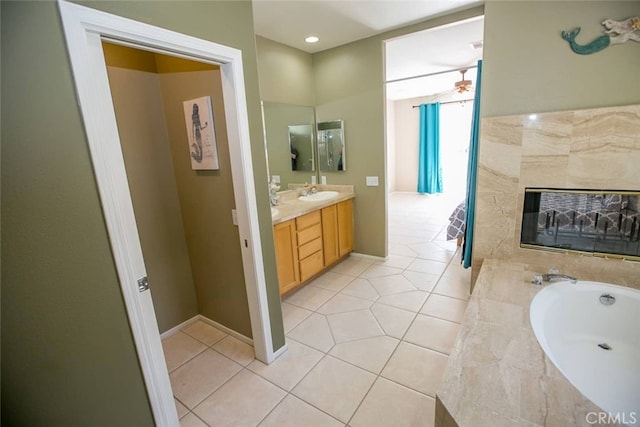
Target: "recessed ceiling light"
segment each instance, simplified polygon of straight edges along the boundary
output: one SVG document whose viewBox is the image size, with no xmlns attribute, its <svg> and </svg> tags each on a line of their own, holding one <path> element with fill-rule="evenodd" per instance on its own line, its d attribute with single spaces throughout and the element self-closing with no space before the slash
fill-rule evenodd
<svg viewBox="0 0 640 427">
<path fill-rule="evenodd" d="M 309 36 L 305 38 L 305 42 L 310 43 L 315 43 L 319 41 L 319 38 L 316 36 Z"/>
</svg>

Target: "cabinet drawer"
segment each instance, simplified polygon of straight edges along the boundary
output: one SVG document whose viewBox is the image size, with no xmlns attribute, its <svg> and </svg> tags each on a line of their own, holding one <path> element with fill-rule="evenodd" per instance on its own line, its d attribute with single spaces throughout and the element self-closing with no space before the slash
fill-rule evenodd
<svg viewBox="0 0 640 427">
<path fill-rule="evenodd" d="M 309 227 L 315 224 L 319 224 L 321 221 L 321 212 L 318 210 L 302 216 L 296 218 L 296 226 L 297 230 L 301 230 Z"/>
<path fill-rule="evenodd" d="M 297 238 L 297 242 L 299 246 L 303 245 L 309 242 L 322 236 L 322 232 L 321 223 L 316 224 L 302 230 L 298 227 Z"/>
<path fill-rule="evenodd" d="M 318 238 L 313 240 L 298 247 L 299 259 L 301 260 L 306 258 L 310 255 L 321 250 L 322 250 L 322 238 Z"/>
<path fill-rule="evenodd" d="M 304 259 L 300 261 L 300 268 L 301 282 L 309 278 L 323 269 L 323 255 L 321 250 Z"/>
</svg>

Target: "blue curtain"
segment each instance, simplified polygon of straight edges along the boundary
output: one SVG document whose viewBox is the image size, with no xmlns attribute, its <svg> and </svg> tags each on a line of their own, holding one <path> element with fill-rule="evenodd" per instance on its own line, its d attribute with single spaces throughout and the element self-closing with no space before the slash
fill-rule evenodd
<svg viewBox="0 0 640 427">
<path fill-rule="evenodd" d="M 440 163 L 440 144 L 439 117 L 440 103 L 420 104 L 420 126 L 419 149 L 419 163 L 417 191 L 420 193 L 442 193 L 442 169 Z"/>
<path fill-rule="evenodd" d="M 471 132 L 468 161 L 468 167 L 467 188 L 465 205 L 466 211 L 466 224 L 463 248 L 462 251 L 462 263 L 464 268 L 468 268 L 471 266 L 472 258 L 473 234 L 475 218 L 476 185 L 477 175 L 478 150 L 479 142 L 479 135 L 480 117 L 479 113 L 481 93 L 482 59 L 477 62 L 477 72 Z"/>
</svg>

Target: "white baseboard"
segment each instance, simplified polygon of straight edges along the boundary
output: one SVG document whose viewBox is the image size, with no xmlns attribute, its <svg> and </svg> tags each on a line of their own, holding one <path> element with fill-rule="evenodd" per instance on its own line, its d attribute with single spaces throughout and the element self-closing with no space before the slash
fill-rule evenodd
<svg viewBox="0 0 640 427">
<path fill-rule="evenodd" d="M 160 335 L 161 340 L 163 340 L 173 335 L 178 332 L 183 328 L 194 322 L 199 319 L 198 315 L 197 315 L 193 317 L 168 330 L 161 334 Z"/>
<path fill-rule="evenodd" d="M 214 327 L 236 338 L 241 341 L 253 346 L 253 340 L 237 332 L 206 317 L 202 315 L 195 316 L 204 322 L 209 324 Z"/>
<path fill-rule="evenodd" d="M 389 259 L 387 258 L 389 257 L 381 257 L 358 253 L 353 252 L 349 255 L 358 258 L 370 260 L 378 262 L 383 262 Z"/>
<path fill-rule="evenodd" d="M 202 315 L 199 314 L 166 331 L 160 335 L 161 341 L 169 337 L 178 332 L 183 328 L 198 320 L 200 320 L 236 338 L 241 341 L 253 346 L 253 340 L 241 334 Z"/>
</svg>

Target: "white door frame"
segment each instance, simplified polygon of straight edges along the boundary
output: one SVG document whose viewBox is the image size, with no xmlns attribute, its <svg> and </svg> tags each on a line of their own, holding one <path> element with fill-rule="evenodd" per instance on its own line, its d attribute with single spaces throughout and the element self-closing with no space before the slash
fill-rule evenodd
<svg viewBox="0 0 640 427">
<path fill-rule="evenodd" d="M 146 273 L 128 185 L 101 42 L 106 39 L 143 49 L 220 65 L 229 145 L 240 241 L 255 353 L 259 360 L 269 364 L 276 356 L 273 350 L 256 201 L 242 58 L 242 51 L 60 0 L 58 2 L 78 98 L 87 136 L 93 166 L 120 283 L 140 363 L 156 424 L 162 426 L 177 425 L 178 421 L 150 292 L 139 292 L 137 282 Z"/>
</svg>

